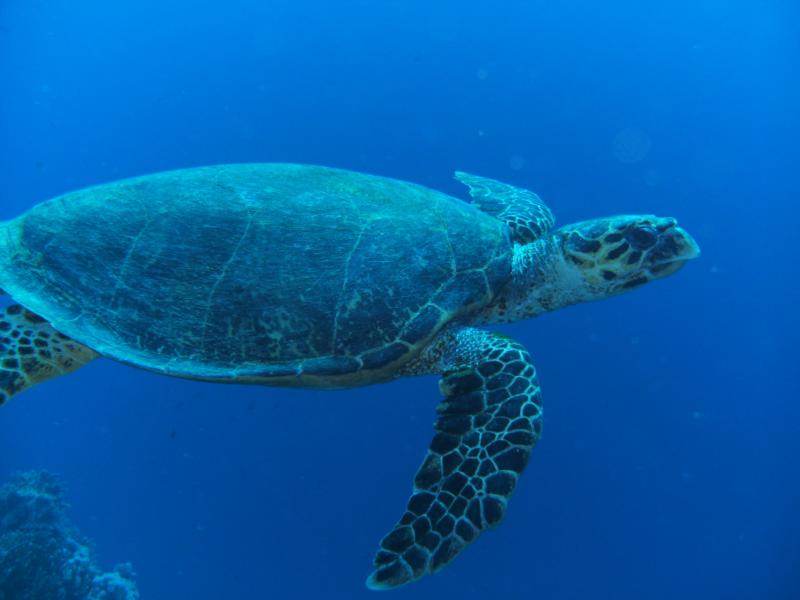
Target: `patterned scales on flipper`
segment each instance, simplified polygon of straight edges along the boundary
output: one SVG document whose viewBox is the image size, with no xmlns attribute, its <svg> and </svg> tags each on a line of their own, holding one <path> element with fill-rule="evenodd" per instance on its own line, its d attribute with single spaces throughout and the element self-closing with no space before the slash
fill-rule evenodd
<svg viewBox="0 0 800 600">
<path fill-rule="evenodd" d="M 366 584 L 373 589 L 394 588 L 436 571 L 450 561 L 483 530 L 496 526 L 503 517 L 508 500 L 541 432 L 542 404 L 535 368 L 528 353 L 521 345 L 506 337 L 473 329 L 463 329 L 444 336 L 431 351 L 444 372 L 439 386 L 445 398 L 436 410 L 441 414 L 435 425 L 436 431 L 427 456 L 415 477 L 414 490 L 404 515 L 395 527 L 383 540 L 375 561 L 375 570 Z"/>
<path fill-rule="evenodd" d="M 526 244 L 535 241 L 550 229 L 556 221 L 553 214 L 536 193 L 491 179 L 456 171 L 455 178 L 469 187 L 469 191 L 475 205 L 482 211 L 493 216 L 506 223 L 511 230 L 512 238 L 519 243 Z"/>
<path fill-rule="evenodd" d="M 53 329 L 46 321 L 18 305 L 11 305 L 0 311 L 0 406 L 4 404 L 9 398 L 35 384 L 72 371 L 86 364 L 98 356 L 95 352 Z"/>
</svg>

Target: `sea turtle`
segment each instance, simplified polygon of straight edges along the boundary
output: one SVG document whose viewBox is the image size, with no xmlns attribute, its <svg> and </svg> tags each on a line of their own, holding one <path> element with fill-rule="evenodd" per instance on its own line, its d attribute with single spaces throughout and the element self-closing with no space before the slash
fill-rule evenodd
<svg viewBox="0 0 800 600">
<path fill-rule="evenodd" d="M 34 384 L 74 370 L 100 356 L 168 375 L 208 381 L 340 389 L 430 373 L 441 374 L 436 431 L 401 520 L 382 541 L 367 586 L 376 589 L 396 587 L 441 569 L 484 530 L 498 524 L 542 428 L 542 402 L 535 368 L 527 351 L 514 340 L 478 327 L 533 317 L 570 304 L 611 296 L 673 273 L 700 252 L 694 240 L 671 219 L 646 215 L 609 217 L 576 223 L 551 232 L 554 216 L 535 193 L 485 178 L 458 172 L 455 177 L 469 187 L 472 204 L 412 183 L 325 167 L 284 164 L 240 164 L 187 169 L 124 180 L 70 193 L 39 205 L 0 226 L 0 287 L 15 301 L 0 313 L 0 403 Z"/>
</svg>

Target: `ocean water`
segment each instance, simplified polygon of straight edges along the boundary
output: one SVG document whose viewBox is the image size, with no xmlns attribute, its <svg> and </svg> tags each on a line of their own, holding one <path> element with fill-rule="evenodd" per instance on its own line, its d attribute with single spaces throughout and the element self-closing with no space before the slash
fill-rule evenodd
<svg viewBox="0 0 800 600">
<path fill-rule="evenodd" d="M 620 297 L 497 328 L 527 345 L 536 361 L 545 395 L 545 430 L 499 529 L 485 534 L 442 572 L 388 594 L 399 598 L 790 600 L 800 598 L 800 396 L 797 379 L 798 293 L 798 12 L 796 3 L 771 1 L 622 2 L 282 0 L 174 1 L 2 0 L 0 4 L 0 218 L 9 219 L 44 199 L 89 185 L 156 171 L 217 163 L 278 161 L 323 164 L 410 180 L 465 198 L 452 173 L 458 168 L 536 190 L 554 210 L 560 224 L 616 213 L 652 213 L 674 217 L 696 237 L 704 253 L 676 275 Z M 143 599 L 366 598 L 373 594 L 363 586 L 380 539 L 400 517 L 431 434 L 438 394 L 435 376 L 337 392 L 212 385 L 166 378 L 103 360 L 16 397 L 0 411 L 0 483 L 19 470 L 46 469 L 63 479 L 73 521 L 95 542 L 102 565 L 132 561 Z"/>
</svg>

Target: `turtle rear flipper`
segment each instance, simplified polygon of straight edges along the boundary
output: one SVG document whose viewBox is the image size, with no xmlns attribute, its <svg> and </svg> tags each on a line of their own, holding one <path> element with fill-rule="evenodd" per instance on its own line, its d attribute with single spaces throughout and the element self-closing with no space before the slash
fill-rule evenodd
<svg viewBox="0 0 800 600">
<path fill-rule="evenodd" d="M 89 362 L 98 356 L 94 351 L 55 330 L 47 321 L 18 305 L 11 305 L 0 311 L 0 406 L 11 397 L 36 384 L 60 375 L 71 372 Z"/>
<path fill-rule="evenodd" d="M 435 425 L 436 432 L 427 455 L 415 478 L 414 490 L 404 515 L 391 532 L 384 537 L 375 560 L 375 570 L 366 583 L 372 589 L 394 588 L 437 571 L 450 561 L 483 531 L 499 524 L 518 479 L 541 432 L 542 404 L 536 372 L 529 354 L 521 345 L 506 337 L 473 329 L 464 329 L 444 336 L 431 352 L 443 372 L 440 388 L 445 397 L 437 409 L 440 415 Z"/>
</svg>

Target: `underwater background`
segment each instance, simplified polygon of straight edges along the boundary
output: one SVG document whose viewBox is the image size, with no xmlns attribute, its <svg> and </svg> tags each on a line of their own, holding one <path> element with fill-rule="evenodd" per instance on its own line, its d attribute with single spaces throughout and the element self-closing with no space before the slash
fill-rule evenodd
<svg viewBox="0 0 800 600">
<path fill-rule="evenodd" d="M 626 295 L 499 328 L 530 348 L 545 392 L 545 430 L 499 529 L 486 534 L 440 573 L 390 593 L 394 598 L 619 599 L 796 599 L 800 597 L 800 394 L 798 383 L 798 245 L 799 17 L 797 2 L 703 0 L 666 2 L 516 1 L 160 1 L 0 0 L 0 219 L 9 219 L 42 200 L 82 187 L 155 171 L 226 162 L 297 162 L 323 164 L 414 181 L 463 198 L 467 191 L 451 178 L 457 168 L 535 190 L 553 209 L 560 224 L 622 212 L 674 216 L 698 241 L 704 254 L 676 275 Z M 47 469 L 64 483 L 70 518 L 95 544 L 103 567 L 130 560 L 143 598 L 371 598 L 363 584 L 379 541 L 401 515 L 431 435 L 439 395 L 435 376 L 336 392 L 211 385 L 166 378 L 103 360 L 15 397 L 0 413 L 0 485 L 20 470 Z"/>
</svg>

